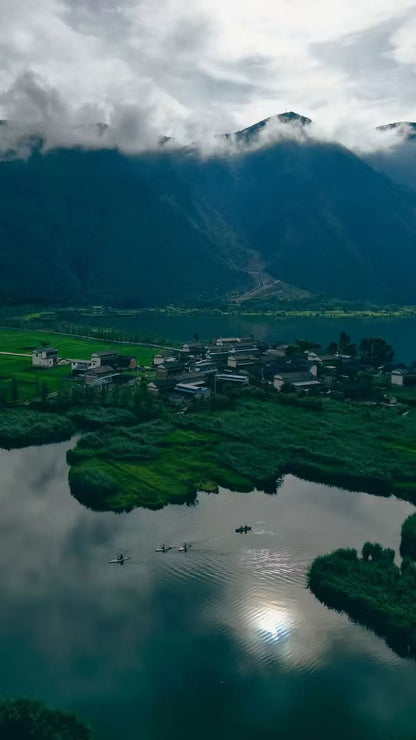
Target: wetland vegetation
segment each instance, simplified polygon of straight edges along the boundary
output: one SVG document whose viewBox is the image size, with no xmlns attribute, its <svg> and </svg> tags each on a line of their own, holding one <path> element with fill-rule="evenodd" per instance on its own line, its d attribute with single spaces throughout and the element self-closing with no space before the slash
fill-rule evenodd
<svg viewBox="0 0 416 740">
<path fill-rule="evenodd" d="M 416 561 L 416 514 L 408 516 L 403 524 L 401 532 L 401 539 L 400 552 L 403 557 L 410 557 L 414 561 Z"/>
<path fill-rule="evenodd" d="M 70 438 L 76 429 L 70 419 L 65 416 L 23 408 L 3 409 L 0 414 L 0 447 L 7 449 L 64 441 Z"/>
<path fill-rule="evenodd" d="M 0 737 L 6 740 L 93 740 L 93 736 L 89 728 L 74 715 L 60 710 L 47 708 L 41 701 L 21 698 L 17 699 L 5 700 L 0 701 Z"/>
<path fill-rule="evenodd" d="M 416 479 L 416 414 L 413 410 L 404 417 L 393 409 L 268 394 L 260 389 L 251 389 L 233 398 L 217 397 L 207 404 L 200 403 L 186 413 L 171 411 L 139 424 L 117 426 L 84 436 L 69 453 L 71 491 L 86 505 L 99 509 L 126 510 L 138 505 L 158 508 L 168 503 L 194 499 L 197 489 L 216 491 L 219 485 L 234 490 L 249 491 L 256 486 L 269 491 L 276 491 L 276 481 L 283 473 L 290 472 L 304 478 L 381 495 L 395 494 L 416 502 L 414 483 Z"/>
<path fill-rule="evenodd" d="M 315 596 L 329 607 L 345 612 L 354 620 L 374 630 L 399 656 L 416 658 L 416 568 L 409 558 L 404 558 L 399 568 L 394 562 L 394 551 L 389 548 L 384 549 L 377 543 L 365 543 L 360 558 L 355 549 L 340 549 L 330 554 L 315 559 L 308 574 L 308 584 Z"/>
</svg>

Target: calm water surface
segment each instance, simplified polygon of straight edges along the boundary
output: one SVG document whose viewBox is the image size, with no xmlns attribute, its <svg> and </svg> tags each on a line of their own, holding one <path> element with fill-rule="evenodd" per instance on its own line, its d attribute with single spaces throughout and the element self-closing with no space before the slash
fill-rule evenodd
<svg viewBox="0 0 416 740">
<path fill-rule="evenodd" d="M 325 347 L 339 336 L 340 331 L 345 330 L 350 334 L 355 342 L 359 343 L 364 336 L 383 336 L 395 349 L 397 361 L 409 363 L 416 359 L 416 318 L 378 319 L 321 319 L 317 318 L 303 319 L 299 318 L 279 319 L 271 317 L 224 317 L 179 315 L 171 316 L 161 313 L 143 313 L 137 317 L 97 317 L 85 319 L 81 323 L 89 325 L 110 327 L 142 336 L 158 337 L 181 342 L 191 340 L 196 332 L 202 338 L 208 339 L 221 336 L 247 336 L 252 334 L 257 338 L 269 342 L 291 342 L 298 338 L 305 338 L 313 340 Z"/>
<path fill-rule="evenodd" d="M 169 507 L 157 512 L 138 510 L 125 515 L 90 513 L 69 496 L 65 456 L 69 443 L 0 453 L 1 544 L 4 564 L 0 574 L 0 695 L 36 695 L 51 704 L 79 711 L 95 728 L 99 740 L 173 740 L 184 737 L 255 740 L 312 740 L 397 738 L 410 740 L 416 724 L 416 663 L 398 658 L 379 638 L 320 604 L 305 588 L 305 573 L 314 556 L 340 546 L 360 547 L 367 538 L 398 549 L 401 523 L 412 509 L 409 503 L 339 490 L 287 477 L 277 495 L 228 493 L 200 495 L 196 507 Z M 154 548 L 163 542 L 178 545 L 186 539 L 194 543 L 190 553 L 155 554 Z M 107 562 L 120 549 L 134 558 L 122 567 Z M 235 525 L 252 522 L 254 531 L 246 536 L 234 534 Z"/>
</svg>

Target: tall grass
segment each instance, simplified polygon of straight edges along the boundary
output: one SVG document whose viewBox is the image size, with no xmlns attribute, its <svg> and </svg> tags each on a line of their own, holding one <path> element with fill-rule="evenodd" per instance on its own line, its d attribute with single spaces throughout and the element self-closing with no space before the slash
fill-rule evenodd
<svg viewBox="0 0 416 740">
<path fill-rule="evenodd" d="M 266 485 L 270 491 L 278 477 L 287 472 L 309 479 L 384 496 L 393 493 L 416 502 L 416 412 L 412 411 L 405 417 L 390 409 L 324 402 L 321 408 L 314 409 L 308 404 L 299 403 L 286 405 L 272 399 L 248 399 L 239 401 L 232 409 L 216 410 L 201 410 L 183 415 L 173 413 L 168 422 L 159 419 L 147 424 L 113 429 L 111 435 L 100 433 L 99 440 L 81 441 L 67 457 L 74 467 L 91 458 L 104 464 L 116 482 L 117 492 L 102 500 L 102 507 L 119 508 L 121 500 L 129 505 L 159 505 L 193 496 L 198 489 L 220 485 L 236 490 L 249 490 Z M 77 486 L 74 482 L 73 491 L 77 496 Z"/>
</svg>

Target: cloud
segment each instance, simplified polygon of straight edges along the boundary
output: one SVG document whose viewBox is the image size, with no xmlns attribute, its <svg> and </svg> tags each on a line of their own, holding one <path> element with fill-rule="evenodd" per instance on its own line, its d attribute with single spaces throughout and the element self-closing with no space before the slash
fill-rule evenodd
<svg viewBox="0 0 416 740">
<path fill-rule="evenodd" d="M 80 141 L 93 147 L 96 132 L 92 125 L 101 120 L 110 126 L 105 140 L 129 152 L 155 146 L 161 135 L 173 136 L 179 142 L 213 138 L 216 133 L 236 130 L 285 110 L 295 110 L 313 118 L 323 135 L 366 147 L 375 125 L 392 120 L 415 119 L 416 113 L 412 106 L 416 60 L 414 0 L 366 0 L 365 6 L 346 0 L 318 0 L 312 5 L 304 0 L 259 0 L 254 4 L 238 0 L 194 0 L 191 4 L 182 0 L 117 0 L 24 0 L 0 5 L 0 117 L 17 121 L 28 130 L 45 132 L 50 146 Z"/>
</svg>

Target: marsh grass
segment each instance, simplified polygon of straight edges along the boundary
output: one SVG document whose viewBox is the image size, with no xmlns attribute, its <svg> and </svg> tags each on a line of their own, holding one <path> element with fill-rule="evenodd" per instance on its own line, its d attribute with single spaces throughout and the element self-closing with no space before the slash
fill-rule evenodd
<svg viewBox="0 0 416 740">
<path fill-rule="evenodd" d="M 100 434 L 99 441 L 86 448 L 81 440 L 67 458 L 73 467 L 70 474 L 71 491 L 79 497 L 83 470 L 87 476 L 91 466 L 99 466 L 111 479 L 114 485 L 113 493 L 95 491 L 94 506 L 117 510 L 139 506 L 160 507 L 169 502 L 193 500 L 198 489 L 215 490 L 217 486 L 243 491 L 249 491 L 277 479 L 283 473 L 291 472 L 304 478 L 383 496 L 393 493 L 416 502 L 416 413 L 412 410 L 405 418 L 392 409 L 326 402 L 314 411 L 309 404 L 284 405 L 273 399 L 248 399 L 239 401 L 232 409 L 217 411 L 206 410 L 185 414 L 172 414 L 168 422 L 159 420 L 131 427 L 114 427 L 111 437 Z M 88 504 L 88 497 L 82 495 L 83 502 Z"/>
</svg>

